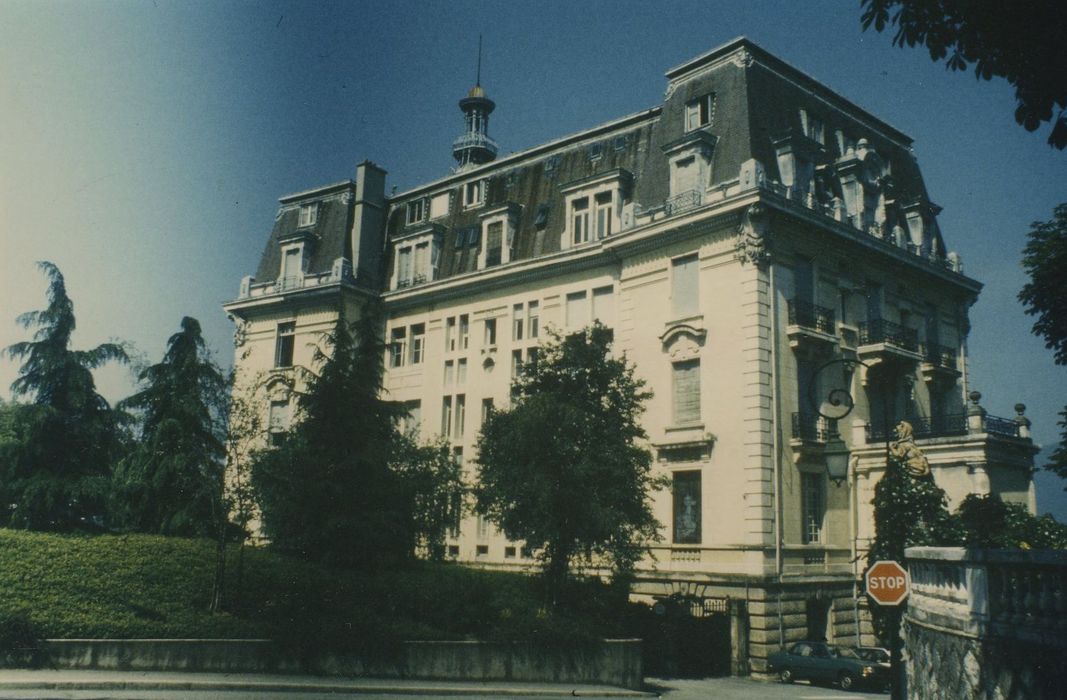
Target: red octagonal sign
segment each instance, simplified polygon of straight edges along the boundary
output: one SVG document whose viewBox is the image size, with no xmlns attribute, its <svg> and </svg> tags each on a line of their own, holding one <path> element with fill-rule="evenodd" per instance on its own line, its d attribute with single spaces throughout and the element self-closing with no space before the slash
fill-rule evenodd
<svg viewBox="0 0 1067 700">
<path fill-rule="evenodd" d="M 887 560 L 877 562 L 868 569 L 865 575 L 867 593 L 879 605 L 895 606 L 900 604 L 908 595 L 910 582 L 907 571 L 896 561 Z"/>
</svg>

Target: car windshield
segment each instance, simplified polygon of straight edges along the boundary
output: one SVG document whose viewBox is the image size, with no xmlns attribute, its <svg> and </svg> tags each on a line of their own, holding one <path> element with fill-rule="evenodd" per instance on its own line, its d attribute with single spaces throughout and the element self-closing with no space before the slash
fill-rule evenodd
<svg viewBox="0 0 1067 700">
<path fill-rule="evenodd" d="M 833 647 L 831 650 L 831 655 L 849 658 L 860 658 L 856 651 L 854 649 L 845 647 Z"/>
<path fill-rule="evenodd" d="M 855 651 L 861 658 L 876 662 L 885 662 L 889 661 L 889 657 L 888 653 L 881 649 L 875 648 L 862 648 Z"/>
</svg>

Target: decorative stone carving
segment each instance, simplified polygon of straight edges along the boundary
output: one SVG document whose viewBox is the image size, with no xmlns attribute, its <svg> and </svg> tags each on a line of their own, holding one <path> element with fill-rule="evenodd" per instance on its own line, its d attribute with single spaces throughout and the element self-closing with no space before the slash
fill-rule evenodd
<svg viewBox="0 0 1067 700">
<path fill-rule="evenodd" d="M 233 338 L 233 343 L 235 348 L 240 348 L 244 346 L 247 341 L 248 329 L 248 322 L 239 318 L 231 316 L 231 318 L 235 324 L 235 328 Z"/>
<path fill-rule="evenodd" d="M 771 260 L 769 223 L 766 210 L 763 205 L 757 202 L 749 207 L 742 216 L 742 221 L 739 227 L 740 238 L 736 245 L 736 257 L 743 263 L 751 263 L 761 268 L 767 265 Z"/>
<path fill-rule="evenodd" d="M 889 444 L 889 448 L 892 455 L 904 461 L 907 473 L 914 478 L 921 478 L 930 475 L 930 465 L 927 458 L 914 442 L 913 433 L 913 428 L 909 422 L 901 421 L 895 428 L 897 439 Z"/>
<path fill-rule="evenodd" d="M 266 393 L 270 401 L 274 402 L 281 401 L 289 401 L 293 388 L 292 380 L 288 376 L 277 374 L 267 380 L 265 388 Z"/>
<path fill-rule="evenodd" d="M 753 55 L 745 49 L 740 50 L 732 56 L 732 61 L 735 66 L 742 68 L 747 68 L 753 65 L 755 60 Z"/>
<path fill-rule="evenodd" d="M 660 337 L 663 348 L 673 362 L 681 362 L 698 358 L 706 337 L 706 330 L 694 326 L 687 323 L 673 323 Z"/>
</svg>

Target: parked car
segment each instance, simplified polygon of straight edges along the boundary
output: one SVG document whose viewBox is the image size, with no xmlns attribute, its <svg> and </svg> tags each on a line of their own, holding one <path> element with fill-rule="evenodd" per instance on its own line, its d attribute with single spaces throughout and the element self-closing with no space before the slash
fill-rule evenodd
<svg viewBox="0 0 1067 700">
<path fill-rule="evenodd" d="M 888 669 L 890 666 L 890 654 L 888 650 L 880 647 L 855 647 L 853 648 L 859 658 L 876 663 Z"/>
<path fill-rule="evenodd" d="M 781 681 L 788 683 L 802 679 L 817 682 L 836 683 L 843 691 L 859 685 L 880 689 L 889 688 L 890 676 L 888 667 L 860 658 L 853 649 L 846 647 L 837 647 L 823 642 L 804 641 L 793 644 L 789 649 L 777 651 L 768 658 L 769 671 L 778 674 Z"/>
</svg>

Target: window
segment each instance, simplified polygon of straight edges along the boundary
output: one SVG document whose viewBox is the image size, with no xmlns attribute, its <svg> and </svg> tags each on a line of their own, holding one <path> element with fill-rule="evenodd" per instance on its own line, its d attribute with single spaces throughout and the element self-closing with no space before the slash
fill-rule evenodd
<svg viewBox="0 0 1067 700">
<path fill-rule="evenodd" d="M 417 432 L 421 423 L 421 400 L 407 401 L 403 405 L 404 412 L 401 416 L 399 426 L 401 432 L 406 434 L 412 432 Z"/>
<path fill-rule="evenodd" d="M 566 324 L 568 328 L 575 329 L 582 327 L 588 323 L 588 310 L 587 293 L 583 291 L 566 294 Z"/>
<path fill-rule="evenodd" d="M 699 544 L 701 540 L 701 471 L 696 471 L 674 472 L 672 481 L 673 519 L 673 542 L 677 544 Z"/>
<path fill-rule="evenodd" d="M 281 275 L 283 288 L 291 288 L 297 286 L 297 282 L 301 277 L 303 273 L 303 251 L 301 246 L 286 247 L 283 252 L 283 257 Z"/>
<path fill-rule="evenodd" d="M 478 181 L 467 183 L 464 188 L 464 207 L 468 208 L 480 205 L 484 200 L 484 181 L 478 179 Z"/>
<path fill-rule="evenodd" d="M 808 131 L 807 136 L 818 143 L 825 145 L 825 128 L 822 121 L 811 116 L 808 121 Z"/>
<path fill-rule="evenodd" d="M 488 224 L 486 232 L 486 267 L 490 266 L 499 265 L 502 260 L 503 238 L 503 222 L 498 221 Z"/>
<path fill-rule="evenodd" d="M 596 233 L 598 240 L 610 236 L 612 232 L 613 210 L 613 196 L 612 192 L 602 192 L 595 195 L 596 211 Z"/>
<path fill-rule="evenodd" d="M 710 124 L 712 120 L 714 103 L 714 93 L 710 93 L 686 104 L 686 130 L 690 131 Z"/>
<path fill-rule="evenodd" d="M 295 322 L 284 322 L 278 324 L 276 332 L 275 367 L 291 367 L 293 364 L 295 333 Z"/>
<path fill-rule="evenodd" d="M 534 224 L 535 228 L 539 230 L 543 229 L 548 225 L 549 205 L 545 204 L 540 204 L 536 212 Z"/>
<path fill-rule="evenodd" d="M 460 394 L 455 396 L 454 417 L 454 433 L 453 437 L 458 440 L 462 440 L 464 434 L 465 424 L 465 395 Z"/>
<path fill-rule="evenodd" d="M 493 398 L 484 398 L 481 403 L 481 426 L 485 424 L 492 413 L 494 408 Z"/>
<path fill-rule="evenodd" d="M 451 197 L 450 193 L 446 192 L 432 196 L 430 201 L 429 212 L 429 218 L 436 219 L 445 216 L 449 213 Z"/>
<path fill-rule="evenodd" d="M 448 536 L 454 538 L 458 537 L 460 533 L 460 529 L 462 513 L 462 494 L 458 493 L 452 493 L 449 498 L 448 513 Z M 458 547 L 456 547 L 456 554 L 458 554 Z"/>
<path fill-rule="evenodd" d="M 459 557 L 459 549 L 460 549 L 458 545 L 448 545 L 448 556 L 454 558 Z M 458 537 L 458 532 L 456 534 L 452 534 L 451 537 Z"/>
<path fill-rule="evenodd" d="M 426 211 L 426 201 L 420 198 L 407 203 L 406 220 L 406 224 L 414 224 L 424 220 Z"/>
<path fill-rule="evenodd" d="M 520 556 L 525 559 L 531 559 L 535 556 L 532 548 L 528 546 L 522 546 L 520 549 Z"/>
<path fill-rule="evenodd" d="M 457 384 L 464 385 L 467 380 L 467 358 L 460 358 L 457 363 Z"/>
<path fill-rule="evenodd" d="M 404 365 L 406 353 L 406 327 L 401 327 L 392 329 L 390 347 L 390 367 L 401 367 Z"/>
<path fill-rule="evenodd" d="M 269 408 L 268 423 L 270 442 L 271 446 L 279 446 L 284 440 L 284 436 L 290 425 L 290 404 L 288 400 L 271 401 Z"/>
<path fill-rule="evenodd" d="M 440 435 L 447 436 L 451 434 L 452 426 L 452 396 L 444 396 L 442 402 L 441 425 Z"/>
<path fill-rule="evenodd" d="M 316 202 L 309 204 L 300 205 L 299 214 L 298 227 L 305 227 L 314 225 L 316 223 L 318 206 Z"/>
<path fill-rule="evenodd" d="M 577 245 L 583 243 L 588 242 L 590 234 L 589 227 L 589 201 L 587 197 L 576 199 L 571 203 L 572 217 L 572 244 Z"/>
<path fill-rule="evenodd" d="M 469 340 L 469 318 L 467 314 L 464 314 L 459 317 L 459 345 L 461 350 L 465 350 L 468 348 Z"/>
<path fill-rule="evenodd" d="M 672 310 L 675 318 L 682 318 L 699 313 L 698 258 L 697 253 L 672 260 L 671 283 Z"/>
<path fill-rule="evenodd" d="M 412 269 L 412 248 L 409 246 L 399 250 L 397 271 L 398 287 L 403 287 L 407 286 L 411 283 Z"/>
<path fill-rule="evenodd" d="M 504 559 L 514 559 L 516 556 L 516 546 L 505 546 L 504 551 Z"/>
<path fill-rule="evenodd" d="M 621 151 L 626 149 L 629 143 L 630 138 L 629 135 L 620 135 L 613 138 L 613 147 L 615 151 Z"/>
<path fill-rule="evenodd" d="M 530 339 L 539 337 L 539 302 L 532 301 L 527 304 L 527 334 Z"/>
<path fill-rule="evenodd" d="M 424 357 L 425 331 L 425 325 L 420 323 L 412 325 L 411 330 L 411 335 L 410 362 L 412 365 L 421 364 Z"/>
<path fill-rule="evenodd" d="M 484 320 L 484 347 L 492 347 L 496 345 L 496 318 L 489 318 Z"/>
<path fill-rule="evenodd" d="M 701 417 L 700 384 L 700 360 L 691 360 L 690 361 L 674 363 L 672 367 L 673 409 L 673 420 L 675 424 L 682 424 L 699 422 Z"/>
<path fill-rule="evenodd" d="M 484 539 L 490 537 L 490 528 L 489 521 L 483 516 L 479 515 L 477 519 L 477 537 L 480 539 Z"/>
<path fill-rule="evenodd" d="M 419 283 L 424 282 L 428 279 L 429 265 L 429 242 L 424 242 L 416 245 L 414 249 L 413 262 L 413 270 L 412 279 L 413 283 Z"/>
<path fill-rule="evenodd" d="M 527 349 L 527 355 L 526 364 L 530 366 L 531 371 L 536 369 L 537 365 L 539 350 L 537 347 L 532 347 Z"/>
<path fill-rule="evenodd" d="M 511 378 L 513 381 L 517 379 L 521 373 L 522 361 L 522 350 L 513 350 L 511 357 Z"/>
<path fill-rule="evenodd" d="M 446 352 L 453 352 L 456 348 L 456 317 L 450 317 L 446 319 L 445 330 L 445 348 Z"/>
<path fill-rule="evenodd" d="M 512 341 L 522 341 L 524 333 L 525 320 L 523 316 L 524 306 L 522 303 L 513 305 L 512 330 Z"/>
<path fill-rule="evenodd" d="M 454 361 L 452 360 L 445 361 L 443 383 L 446 388 L 454 384 L 455 371 Z"/>
<path fill-rule="evenodd" d="M 609 286 L 592 290 L 592 317 L 606 326 L 612 327 L 615 323 L 615 306 L 613 292 L 613 287 Z"/>
<path fill-rule="evenodd" d="M 816 544 L 822 542 L 822 533 L 825 508 L 824 487 L 823 474 L 801 472 L 802 512 L 803 524 L 802 541 L 806 544 Z"/>
<path fill-rule="evenodd" d="M 603 153 L 603 143 L 594 143 L 589 146 L 587 150 L 588 157 L 592 161 L 597 161 L 602 157 Z"/>
<path fill-rule="evenodd" d="M 476 545 L 476 557 L 480 558 L 487 557 L 489 550 L 488 545 Z"/>
</svg>

